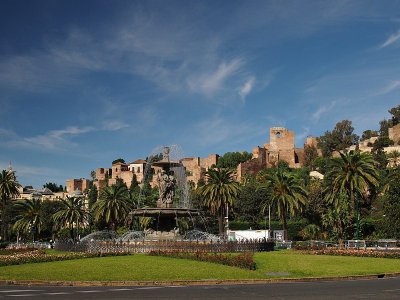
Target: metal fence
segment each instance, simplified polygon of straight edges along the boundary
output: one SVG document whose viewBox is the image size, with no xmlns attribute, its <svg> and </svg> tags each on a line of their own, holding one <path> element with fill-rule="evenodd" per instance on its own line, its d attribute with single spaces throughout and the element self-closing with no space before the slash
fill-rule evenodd
<svg viewBox="0 0 400 300">
<path fill-rule="evenodd" d="M 151 241 L 132 241 L 128 242 L 106 241 L 92 241 L 77 243 L 70 241 L 58 241 L 54 244 L 56 249 L 64 251 L 98 253 L 117 253 L 121 252 L 138 253 L 147 253 L 153 251 L 170 251 L 193 252 L 259 252 L 274 251 L 274 243 L 275 242 L 263 239 L 258 240 L 238 241 L 222 241 L 216 242 L 206 241 L 173 241 L 169 240 Z"/>
<path fill-rule="evenodd" d="M 294 244 L 294 248 L 301 249 L 313 248 L 314 249 L 334 248 L 339 249 L 351 249 L 364 250 L 368 249 L 371 250 L 375 250 L 400 251 L 400 240 L 390 239 L 382 239 L 378 240 L 345 240 L 336 242 L 326 241 L 311 240 L 302 242 L 297 242 Z"/>
</svg>

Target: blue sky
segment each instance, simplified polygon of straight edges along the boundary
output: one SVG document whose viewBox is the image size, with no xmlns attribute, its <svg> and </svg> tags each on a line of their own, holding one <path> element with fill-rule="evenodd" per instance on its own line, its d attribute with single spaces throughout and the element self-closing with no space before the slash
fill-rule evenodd
<svg viewBox="0 0 400 300">
<path fill-rule="evenodd" d="M 367 129 L 377 129 L 379 120 L 389 117 L 388 109 L 400 104 L 400 1 L 255 1 L 77 1 L 35 1 L 3 0 L 0 4 L 0 169 L 6 168 L 11 160 L 21 184 L 39 187 L 49 181 L 64 185 L 67 178 L 89 177 L 90 171 L 98 167 L 109 167 L 112 160 L 121 157 L 128 161 L 146 157 L 159 145 L 180 144 L 185 156 L 206 156 L 211 153 L 222 154 L 229 151 L 248 151 L 269 141 L 269 127 L 282 126 L 295 131 L 297 146 L 301 147 L 307 135 L 319 136 L 343 119 L 351 120 L 358 134 Z"/>
</svg>

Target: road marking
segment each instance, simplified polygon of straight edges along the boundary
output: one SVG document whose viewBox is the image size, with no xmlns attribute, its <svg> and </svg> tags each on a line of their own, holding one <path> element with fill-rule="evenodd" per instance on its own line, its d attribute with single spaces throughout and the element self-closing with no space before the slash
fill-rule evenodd
<svg viewBox="0 0 400 300">
<path fill-rule="evenodd" d="M 72 293 L 64 292 L 51 292 L 47 293 L 43 293 L 43 294 L 50 295 L 65 295 L 70 294 Z"/>
<path fill-rule="evenodd" d="M 85 291 L 77 291 L 77 293 L 98 293 L 103 291 L 95 290 L 87 290 Z"/>
<path fill-rule="evenodd" d="M 32 290 L 22 289 L 18 290 L 16 289 L 14 290 L 1 290 L 0 293 L 11 293 L 18 292 L 16 293 L 21 292 L 41 292 L 45 290 Z"/>
<path fill-rule="evenodd" d="M 117 289 L 108 289 L 108 291 L 127 291 L 134 290 L 134 288 L 121 288 Z"/>
<path fill-rule="evenodd" d="M 38 294 L 19 294 L 17 295 L 7 295 L 5 296 L 12 297 L 29 297 L 38 296 Z"/>
<path fill-rule="evenodd" d="M 385 292 L 396 292 L 400 291 L 400 289 L 391 289 L 387 290 L 382 290 Z"/>
<path fill-rule="evenodd" d="M 145 290 L 156 289 L 160 289 L 164 287 L 142 287 L 140 288 L 136 288 L 139 290 Z"/>
</svg>

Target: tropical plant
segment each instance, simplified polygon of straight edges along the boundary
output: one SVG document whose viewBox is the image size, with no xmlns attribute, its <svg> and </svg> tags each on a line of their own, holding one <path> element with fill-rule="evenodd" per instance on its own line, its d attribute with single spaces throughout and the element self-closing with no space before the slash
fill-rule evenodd
<svg viewBox="0 0 400 300">
<path fill-rule="evenodd" d="M 349 232 L 352 227 L 352 219 L 351 206 L 347 199 L 345 194 L 338 194 L 336 197 L 338 198 L 336 206 L 332 206 L 327 209 L 321 216 L 322 220 L 322 224 L 328 234 L 329 238 L 333 240 L 341 240 L 349 238 Z"/>
<path fill-rule="evenodd" d="M 302 209 L 306 202 L 307 192 L 299 179 L 288 171 L 282 168 L 278 168 L 273 172 L 268 173 L 264 184 L 261 184 L 259 188 L 266 189 L 269 194 L 270 200 L 266 201 L 263 207 L 263 212 L 267 208 L 269 204 L 276 207 L 278 215 L 283 224 L 283 228 L 286 232 L 288 227 L 287 224 L 287 220 L 288 216 L 293 216 Z"/>
<path fill-rule="evenodd" d="M 0 186 L 1 208 L 2 213 L 1 216 L 1 236 L 5 239 L 7 234 L 6 217 L 6 206 L 8 202 L 13 198 L 18 197 L 20 194 L 18 188 L 21 187 L 16 178 L 14 170 L 8 169 L 10 170 L 3 170 L 0 174 Z"/>
<path fill-rule="evenodd" d="M 335 205 L 335 207 L 339 207 L 338 203 L 339 197 L 337 196 L 343 194 L 347 195 L 354 212 L 357 212 L 357 223 L 359 226 L 360 214 L 360 205 L 359 201 L 361 197 L 367 194 L 370 189 L 378 186 L 378 179 L 379 175 L 372 157 L 369 153 L 362 153 L 358 151 L 351 151 L 347 153 L 340 153 L 340 158 L 334 159 L 332 160 L 331 167 L 326 176 L 328 189 L 327 198 L 329 202 Z M 356 236 L 358 238 L 359 229 L 357 225 Z"/>
<path fill-rule="evenodd" d="M 78 197 L 71 197 L 67 196 L 66 199 L 61 199 L 62 206 L 59 211 L 58 211 L 53 215 L 53 219 L 55 223 L 55 226 L 57 229 L 68 228 L 70 232 L 70 237 L 75 241 L 76 237 L 74 234 L 74 225 L 76 225 L 76 233 L 78 234 L 79 229 L 79 225 L 84 225 L 87 220 L 89 214 L 85 207 L 84 203 L 82 198 Z"/>
<path fill-rule="evenodd" d="M 115 230 L 117 225 L 122 221 L 120 220 L 125 220 L 128 214 L 133 207 L 131 200 L 130 202 L 129 192 L 125 184 L 121 184 L 120 182 L 115 183 L 117 184 L 106 187 L 100 191 L 99 199 L 97 201 L 93 206 L 93 211 L 94 217 L 96 221 L 102 220 L 110 226 L 112 230 Z"/>
<path fill-rule="evenodd" d="M 13 230 L 23 233 L 27 234 L 29 233 L 33 233 L 33 240 L 35 240 L 35 233 L 40 234 L 44 221 L 41 217 L 42 203 L 41 199 L 37 199 L 33 199 L 21 200 L 16 202 L 15 206 L 18 212 L 17 220 L 13 226 Z"/>
<path fill-rule="evenodd" d="M 209 208 L 211 213 L 218 216 L 219 232 L 221 234 L 226 234 L 223 221 L 225 217 L 228 217 L 228 210 L 234 206 L 235 200 L 238 196 L 240 189 L 239 183 L 235 181 L 235 172 L 229 169 L 215 168 L 213 169 L 209 169 L 206 173 L 206 179 L 207 183 L 203 186 L 198 188 L 198 193 L 204 198 L 203 201 L 204 205 Z"/>
</svg>

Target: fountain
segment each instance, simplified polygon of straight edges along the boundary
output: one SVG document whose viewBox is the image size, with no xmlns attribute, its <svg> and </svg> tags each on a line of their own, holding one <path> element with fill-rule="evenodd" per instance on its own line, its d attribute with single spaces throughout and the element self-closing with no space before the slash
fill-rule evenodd
<svg viewBox="0 0 400 300">
<path fill-rule="evenodd" d="M 188 195 L 188 191 L 184 166 L 177 160 L 171 160 L 171 147 L 163 147 L 162 152 L 162 159 L 158 161 L 149 163 L 149 170 L 155 169 L 155 179 L 159 193 L 159 197 L 155 208 L 149 208 L 145 207 L 136 209 L 131 212 L 131 217 L 150 217 L 156 219 L 156 224 L 155 228 L 151 228 L 145 232 L 145 238 L 148 240 L 171 239 L 181 239 L 177 224 L 178 218 L 182 218 L 186 217 L 192 219 L 200 214 L 199 210 L 191 208 Z M 175 194 L 179 191 L 179 196 Z"/>
</svg>

